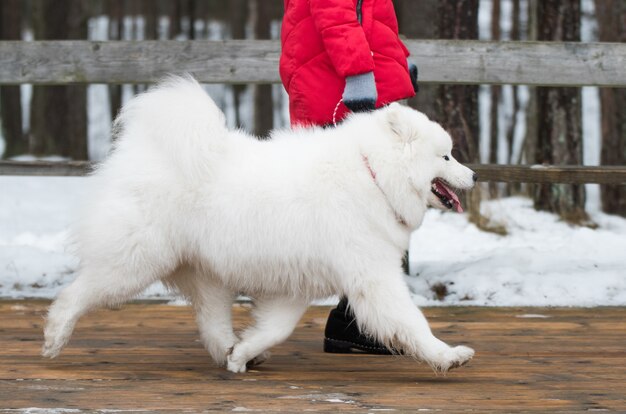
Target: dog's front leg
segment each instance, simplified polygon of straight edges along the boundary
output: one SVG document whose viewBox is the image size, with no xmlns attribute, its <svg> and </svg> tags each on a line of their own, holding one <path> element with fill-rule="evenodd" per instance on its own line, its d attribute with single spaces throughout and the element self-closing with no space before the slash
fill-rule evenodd
<svg viewBox="0 0 626 414">
<path fill-rule="evenodd" d="M 259 299 L 253 312 L 256 323 L 242 332 L 240 342 L 236 343 L 227 358 L 227 369 L 232 372 L 239 373 L 245 372 L 248 366 L 257 365 L 269 357 L 268 349 L 286 340 L 293 330 L 308 306 L 308 302 L 289 299 Z"/>
<path fill-rule="evenodd" d="M 464 365 L 473 357 L 474 352 L 471 348 L 463 346 L 451 347 L 434 336 L 424 315 L 412 301 L 408 288 L 401 275 L 371 280 L 364 280 L 348 294 L 349 301 L 361 329 L 389 347 L 426 362 L 437 372 L 446 372 L 450 369 Z"/>
</svg>

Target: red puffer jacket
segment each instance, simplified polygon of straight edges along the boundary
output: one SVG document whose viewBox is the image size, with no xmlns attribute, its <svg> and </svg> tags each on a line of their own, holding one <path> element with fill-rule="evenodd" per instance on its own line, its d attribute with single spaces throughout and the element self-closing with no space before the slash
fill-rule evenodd
<svg viewBox="0 0 626 414">
<path fill-rule="evenodd" d="M 406 63 L 409 52 L 398 37 L 398 26 L 392 0 L 284 0 L 285 11 L 281 32 L 282 50 L 280 61 L 280 73 L 283 84 L 290 97 L 290 112 L 292 125 L 322 125 L 332 123 L 334 111 L 341 99 L 346 77 L 374 71 L 378 96 L 377 107 L 415 95 Z M 342 119 L 348 110 L 342 103 L 336 113 L 336 120 Z"/>
</svg>

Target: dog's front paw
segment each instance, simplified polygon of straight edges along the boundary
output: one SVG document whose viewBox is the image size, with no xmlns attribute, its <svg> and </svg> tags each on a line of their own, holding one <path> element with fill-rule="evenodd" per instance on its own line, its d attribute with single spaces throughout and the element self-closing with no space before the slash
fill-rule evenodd
<svg viewBox="0 0 626 414">
<path fill-rule="evenodd" d="M 244 354 L 239 350 L 237 346 L 235 346 L 230 351 L 227 356 L 227 361 L 226 366 L 227 370 L 236 373 L 245 373 L 247 369 L 247 360 Z"/>
<path fill-rule="evenodd" d="M 227 359 L 227 363 L 226 367 L 228 371 L 235 373 L 245 373 L 247 368 L 245 363 L 242 364 L 240 361 L 236 361 L 231 358 L 231 356 L 230 355 Z"/>
<path fill-rule="evenodd" d="M 64 329 L 57 324 L 49 322 L 44 331 L 44 337 L 45 341 L 41 351 L 41 356 L 48 358 L 54 358 L 58 356 L 69 340 L 70 334 Z"/>
<path fill-rule="evenodd" d="M 41 355 L 46 358 L 54 358 L 58 356 L 62 348 L 62 346 L 54 344 L 55 343 L 50 342 L 46 342 L 43 346 L 41 350 Z"/>
<path fill-rule="evenodd" d="M 227 359 L 226 368 L 230 371 L 236 373 L 245 373 L 249 369 L 253 367 L 257 366 L 263 363 L 270 358 L 271 354 L 267 351 L 263 352 L 252 359 L 248 360 L 239 352 L 235 348 L 228 354 Z"/>
<path fill-rule="evenodd" d="M 468 363 L 474 356 L 474 350 L 465 346 L 457 346 L 455 347 L 449 347 L 441 352 L 434 358 L 427 361 L 436 373 L 445 373 L 452 369 L 460 367 Z"/>
<path fill-rule="evenodd" d="M 448 370 L 456 368 L 463 366 L 469 362 L 473 358 L 475 351 L 471 348 L 464 346 L 457 346 L 451 349 L 455 355 L 450 361 L 450 365 L 448 366 Z"/>
</svg>

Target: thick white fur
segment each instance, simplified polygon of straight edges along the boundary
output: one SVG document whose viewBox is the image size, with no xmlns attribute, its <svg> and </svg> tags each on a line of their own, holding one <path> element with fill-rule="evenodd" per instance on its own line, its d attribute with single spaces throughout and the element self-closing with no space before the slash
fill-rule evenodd
<svg viewBox="0 0 626 414">
<path fill-rule="evenodd" d="M 459 189 L 473 187 L 472 172 L 451 158 L 452 141 L 447 133 L 423 114 L 396 104 L 368 114 L 354 114 L 338 127 L 327 129 L 314 128 L 275 132 L 269 141 L 260 141 L 240 131 L 228 131 L 222 113 L 193 79 L 173 77 L 127 103 L 116 122 L 117 139 L 113 152 L 90 179 L 95 190 L 75 233 L 80 265 L 79 277 L 61 293 L 48 311 L 43 356 L 56 357 L 70 337 L 77 320 L 91 309 L 127 301 L 160 279 L 192 300 L 203 343 L 215 361 L 232 372 L 244 372 L 248 364 L 262 362 L 268 349 L 287 338 L 311 301 L 334 294 L 347 295 L 361 328 L 384 343 L 428 363 L 440 373 L 469 361 L 474 351 L 464 346 L 450 347 L 433 335 L 425 318 L 412 301 L 401 270 L 401 257 L 408 246 L 410 233 L 420 225 L 428 204 L 441 205 L 430 191 L 432 179 L 440 177 Z M 254 297 L 256 324 L 236 336 L 231 325 L 231 303 L 238 293 Z M 374 181 L 367 165 L 377 174 Z"/>
</svg>

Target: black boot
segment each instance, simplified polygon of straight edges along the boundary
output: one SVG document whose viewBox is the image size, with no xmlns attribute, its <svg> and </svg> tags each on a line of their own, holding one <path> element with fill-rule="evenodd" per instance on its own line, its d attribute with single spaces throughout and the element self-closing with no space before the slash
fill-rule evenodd
<svg viewBox="0 0 626 414">
<path fill-rule="evenodd" d="M 348 308 L 348 299 L 343 297 L 336 308 L 331 310 L 325 329 L 324 348 L 324 352 L 329 353 L 346 353 L 359 352 L 371 354 L 391 355 L 393 353 L 383 345 L 370 338 L 359 331 L 354 315 Z"/>
</svg>

